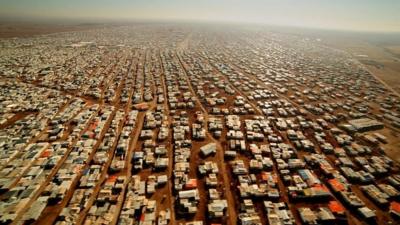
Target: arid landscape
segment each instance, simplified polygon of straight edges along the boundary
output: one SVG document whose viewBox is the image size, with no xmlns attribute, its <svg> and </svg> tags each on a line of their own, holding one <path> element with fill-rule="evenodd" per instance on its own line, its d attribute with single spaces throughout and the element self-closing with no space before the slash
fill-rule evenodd
<svg viewBox="0 0 400 225">
<path fill-rule="evenodd" d="M 102 24 L 72 24 L 68 25 L 64 24 L 47 24 L 39 23 L 35 24 L 23 22 L 18 23 L 0 22 L 0 38 L 14 38 L 31 37 L 37 35 L 41 35 L 54 33 L 65 32 L 77 31 L 91 29 L 98 27 L 103 27 L 107 25 Z"/>
<path fill-rule="evenodd" d="M 183 224 L 190 225 L 215 224 L 398 224 L 400 212 L 400 158 L 398 153 L 400 121 L 397 50 L 396 45 L 379 45 L 350 38 L 327 39 L 327 35 L 278 31 L 263 26 L 136 23 L 137 24 L 25 27 L 9 29 L 0 40 L 0 135 L 1 159 L 0 174 L 0 223 L 5 224 Z"/>
<path fill-rule="evenodd" d="M 0 5 L 0 225 L 400 225 L 400 0 L 253 0 L 249 1 L 237 0 L 84 0 L 1 0 Z"/>
<path fill-rule="evenodd" d="M 380 41 L 370 40 L 368 38 L 356 40 L 355 36 L 354 38 L 348 38 L 345 40 L 338 40 L 328 39 L 327 43 L 332 46 L 345 51 L 352 55 L 356 59 L 360 62 L 365 65 L 368 70 L 372 73 L 379 79 L 387 85 L 392 88 L 398 93 L 400 92 L 400 39 L 394 40 L 385 41 L 385 39 Z M 398 38 L 400 35 L 397 35 Z"/>
</svg>

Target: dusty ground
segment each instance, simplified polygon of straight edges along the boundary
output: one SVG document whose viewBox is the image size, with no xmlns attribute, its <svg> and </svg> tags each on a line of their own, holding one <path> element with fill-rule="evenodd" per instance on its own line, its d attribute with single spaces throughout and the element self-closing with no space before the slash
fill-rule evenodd
<svg viewBox="0 0 400 225">
<path fill-rule="evenodd" d="M 400 156 L 398 153 L 399 147 L 400 149 L 400 143 L 399 134 L 397 131 L 387 128 L 385 128 L 380 130 L 368 132 L 365 132 L 369 134 L 379 133 L 383 135 L 387 138 L 387 143 L 381 143 L 385 151 L 385 152 L 389 157 L 398 162 L 400 162 Z"/>
<path fill-rule="evenodd" d="M 350 38 L 344 39 L 338 39 L 337 40 L 329 39 L 324 40 L 325 43 L 335 48 L 337 48 L 347 52 L 360 62 L 365 65 L 368 70 L 372 73 L 379 79 L 395 90 L 398 94 L 400 91 L 400 43 L 375 43 L 371 41 L 359 40 L 354 39 L 356 38 Z"/>
<path fill-rule="evenodd" d="M 0 23 L 0 38 L 28 37 L 36 35 L 40 35 L 53 33 L 73 31 L 92 29 L 98 27 L 105 25 L 99 24 L 78 24 L 74 25 L 46 24 L 38 24 L 16 23 Z"/>
</svg>

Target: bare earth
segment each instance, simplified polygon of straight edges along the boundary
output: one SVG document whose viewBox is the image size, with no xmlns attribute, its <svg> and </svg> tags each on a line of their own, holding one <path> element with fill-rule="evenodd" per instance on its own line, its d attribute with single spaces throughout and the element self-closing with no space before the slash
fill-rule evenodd
<svg viewBox="0 0 400 225">
<path fill-rule="evenodd" d="M 333 47 L 344 51 L 352 55 L 357 60 L 364 65 L 366 69 L 370 72 L 386 86 L 398 95 L 400 92 L 400 41 L 398 45 L 388 44 L 377 44 L 370 42 L 351 39 L 327 39 L 326 42 Z M 382 134 L 387 136 L 389 140 L 387 144 L 383 145 L 386 153 L 393 159 L 400 162 L 400 157 L 397 150 L 400 148 L 400 143 L 398 133 L 399 132 L 386 128 L 380 131 Z"/>
<path fill-rule="evenodd" d="M 85 24 L 69 25 L 47 24 L 43 25 L 20 23 L 22 24 L 2 23 L 0 21 L 0 38 L 7 38 L 26 37 L 30 37 L 36 35 L 41 35 L 62 32 L 76 31 L 83 30 L 92 29 L 97 27 L 104 26 L 100 24 Z"/>
<path fill-rule="evenodd" d="M 378 44 L 380 45 L 371 42 L 347 39 L 346 40 L 342 40 L 327 40 L 329 45 L 347 52 L 360 62 L 364 64 L 369 71 L 386 84 L 393 89 L 398 93 L 400 92 L 400 43 L 396 45 Z"/>
</svg>

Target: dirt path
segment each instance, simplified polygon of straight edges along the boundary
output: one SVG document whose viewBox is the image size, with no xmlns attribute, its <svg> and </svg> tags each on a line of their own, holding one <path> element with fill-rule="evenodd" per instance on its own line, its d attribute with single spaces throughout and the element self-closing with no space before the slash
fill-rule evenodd
<svg viewBox="0 0 400 225">
<path fill-rule="evenodd" d="M 180 65 L 183 69 L 186 80 L 190 90 L 195 98 L 197 103 L 200 107 L 202 111 L 204 116 L 205 126 L 206 133 L 208 138 L 210 138 L 213 142 L 217 144 L 217 161 L 218 165 L 221 170 L 221 174 L 223 179 L 225 194 L 228 204 L 228 216 L 229 224 L 233 225 L 237 224 L 237 217 L 235 207 L 235 201 L 231 189 L 230 181 L 227 174 L 226 168 L 226 164 L 224 158 L 223 152 L 223 148 L 220 142 L 213 137 L 208 131 L 208 122 L 209 116 L 207 111 L 201 103 L 197 95 L 192 86 L 189 78 L 187 74 L 187 70 L 183 63 L 181 58 L 179 54 L 177 54 L 178 62 L 179 60 Z"/>
<path fill-rule="evenodd" d="M 171 142 L 169 140 L 167 145 L 169 162 L 167 171 L 168 177 L 169 178 L 167 183 L 169 195 L 168 198 L 169 198 L 170 206 L 171 213 L 170 224 L 175 224 L 176 219 L 175 218 L 175 211 L 173 193 L 173 189 L 172 191 L 173 185 L 172 175 L 173 171 L 173 161 L 174 159 L 173 146 Z M 159 60 L 161 71 L 161 78 L 163 91 L 164 101 L 164 105 L 165 115 L 167 116 L 168 120 L 168 127 L 169 131 L 168 140 L 172 139 L 172 133 L 170 129 L 170 124 L 172 123 L 171 118 L 169 115 L 170 111 L 168 104 L 167 87 L 165 83 L 165 74 L 164 65 L 161 56 L 161 52 L 159 51 L 158 50 L 157 55 Z"/>
</svg>

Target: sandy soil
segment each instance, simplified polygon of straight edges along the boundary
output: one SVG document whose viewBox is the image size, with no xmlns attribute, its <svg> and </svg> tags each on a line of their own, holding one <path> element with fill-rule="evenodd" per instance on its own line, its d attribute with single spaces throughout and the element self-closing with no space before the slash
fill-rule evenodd
<svg viewBox="0 0 400 225">
<path fill-rule="evenodd" d="M 349 53 L 356 59 L 365 65 L 369 71 L 397 92 L 400 92 L 400 44 L 396 45 L 384 45 L 386 44 L 378 45 L 371 42 L 349 39 L 341 39 L 337 40 L 329 39 L 325 43 L 333 47 L 340 49 Z"/>
</svg>

